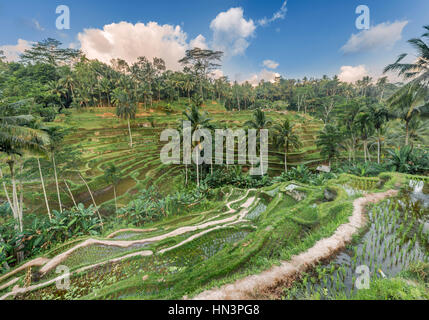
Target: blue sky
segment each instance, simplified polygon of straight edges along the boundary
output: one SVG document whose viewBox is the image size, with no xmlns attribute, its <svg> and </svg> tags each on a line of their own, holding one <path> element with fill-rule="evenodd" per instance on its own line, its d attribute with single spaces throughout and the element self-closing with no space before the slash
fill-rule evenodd
<svg viewBox="0 0 429 320">
<path fill-rule="evenodd" d="M 355 81 L 354 77 L 367 74 L 378 78 L 383 67 L 394 60 L 401 52 L 412 52 L 405 40 L 422 35 L 422 26 L 429 24 L 429 0 L 328 0 L 288 0 L 286 7 L 283 0 L 197 0 L 176 1 L 162 0 L 153 1 L 145 0 L 101 1 L 63 0 L 22 1 L 0 1 L 0 47 L 11 56 L 15 55 L 31 43 L 51 36 L 63 42 L 65 46 L 72 46 L 83 49 L 89 57 L 107 61 L 115 55 L 131 60 L 140 55 L 159 55 L 173 68 L 178 68 L 174 61 L 195 42 L 190 42 L 200 36 L 198 43 L 210 48 L 225 50 L 226 54 L 222 71 L 232 79 L 258 81 L 263 78 L 270 81 L 277 73 L 287 78 L 320 77 L 325 74 L 332 76 L 340 73 L 345 80 Z M 67 5 L 70 9 L 71 29 L 58 31 L 55 26 L 57 15 L 54 11 L 58 5 Z M 358 30 L 354 23 L 358 16 L 355 12 L 356 7 L 363 4 L 370 8 L 371 29 L 367 31 Z M 265 63 L 272 68 L 263 65 L 264 60 L 273 60 L 274 64 Z M 271 21 L 265 24 L 260 21 L 264 18 Z M 107 31 L 102 29 L 107 25 L 112 25 Z M 119 27 L 118 22 L 128 22 Z M 350 39 L 355 33 L 356 39 Z M 157 23 L 149 26 L 149 22 Z"/>
</svg>

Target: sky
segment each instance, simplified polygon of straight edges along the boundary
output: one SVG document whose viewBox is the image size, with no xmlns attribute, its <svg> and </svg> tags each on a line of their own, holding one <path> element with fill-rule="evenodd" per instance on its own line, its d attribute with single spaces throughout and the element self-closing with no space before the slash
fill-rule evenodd
<svg viewBox="0 0 429 320">
<path fill-rule="evenodd" d="M 375 79 L 381 76 L 383 68 L 396 60 L 400 53 L 411 53 L 409 59 L 413 59 L 413 51 L 406 40 L 421 36 L 424 25 L 429 25 L 429 0 L 423 0 L 264 0 L 187 0 L 183 1 L 159 0 L 84 1 L 26 0 L 8 1 L 0 0 L 0 50 L 4 51 L 8 60 L 18 60 L 20 54 L 33 43 L 50 37 L 61 41 L 65 47 L 80 49 L 90 58 L 108 63 L 113 58 L 122 58 L 132 63 L 140 56 L 164 58 L 169 69 L 180 70 L 178 60 L 183 57 L 186 50 L 196 46 L 209 49 L 224 51 L 223 67 L 214 76 L 226 75 L 233 81 L 257 83 L 261 80 L 272 81 L 279 75 L 285 78 L 321 77 L 339 75 L 341 81 L 353 82 L 367 75 Z M 55 13 L 59 5 L 66 5 L 70 11 L 70 29 L 57 30 L 56 22 L 62 13 Z M 356 21 L 362 13 L 356 13 L 356 7 L 366 5 L 369 10 L 369 30 L 357 29 Z M 393 75 L 389 75 L 392 81 L 400 80 Z"/>
</svg>

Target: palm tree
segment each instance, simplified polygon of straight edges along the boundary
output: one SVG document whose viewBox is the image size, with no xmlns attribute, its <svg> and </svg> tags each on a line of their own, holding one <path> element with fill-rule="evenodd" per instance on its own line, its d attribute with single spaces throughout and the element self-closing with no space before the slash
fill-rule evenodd
<svg viewBox="0 0 429 320">
<path fill-rule="evenodd" d="M 372 121 L 372 115 L 366 107 L 361 109 L 360 113 L 357 115 L 356 120 L 356 124 L 358 129 L 360 133 L 360 137 L 363 143 L 364 155 L 365 162 L 367 162 L 367 159 L 370 160 L 370 156 L 368 148 L 368 141 L 369 139 L 372 135 L 374 131 L 374 125 Z"/>
<path fill-rule="evenodd" d="M 195 84 L 192 79 L 192 78 L 188 76 L 185 81 L 183 87 L 183 88 L 187 93 L 189 104 L 191 101 L 191 97 L 190 92 L 195 88 Z"/>
<path fill-rule="evenodd" d="M 64 81 L 52 81 L 48 83 L 50 93 L 54 96 L 61 107 L 62 109 L 64 106 L 63 102 L 63 98 L 67 93 L 67 89 L 64 87 L 63 82 Z"/>
<path fill-rule="evenodd" d="M 402 62 L 407 55 L 402 53 L 394 63 L 387 66 L 384 70 L 385 73 L 392 71 L 396 72 L 407 80 L 411 80 L 416 83 L 426 86 L 428 86 L 429 82 L 429 47 L 425 40 L 429 40 L 429 25 L 422 27 L 425 29 L 425 33 L 419 38 L 414 38 L 409 40 L 408 43 L 417 50 L 417 60 L 412 63 L 404 63 Z"/>
<path fill-rule="evenodd" d="M 70 91 L 72 99 L 74 100 L 75 94 L 75 81 L 72 75 L 70 74 L 67 75 L 67 76 L 62 79 L 63 84 L 66 89 L 66 90 Z"/>
<path fill-rule="evenodd" d="M 116 187 L 118 183 L 119 179 L 119 173 L 118 169 L 114 164 L 110 164 L 110 165 L 105 171 L 104 178 L 106 182 L 112 185 L 113 185 L 114 196 L 115 202 L 115 206 L 116 210 L 118 209 L 117 202 Z"/>
<path fill-rule="evenodd" d="M 389 116 L 388 111 L 383 105 L 377 106 L 372 105 L 369 107 L 369 111 L 372 116 L 372 122 L 377 133 L 377 161 L 380 165 L 381 147 L 382 131 L 385 123 L 389 120 Z"/>
<path fill-rule="evenodd" d="M 423 122 L 423 121 L 417 118 L 415 118 L 410 122 L 409 127 L 409 137 L 411 146 L 414 147 L 414 144 L 417 143 L 425 145 L 427 145 L 429 141 L 429 127 L 427 122 Z"/>
<path fill-rule="evenodd" d="M 119 118 L 127 120 L 130 140 L 130 148 L 133 148 L 133 144 L 132 135 L 130 124 L 130 119 L 135 119 L 137 110 L 136 104 L 134 103 L 130 97 L 124 90 L 120 88 L 116 88 L 113 92 L 113 102 L 116 107 L 116 113 Z"/>
<path fill-rule="evenodd" d="M 18 116 L 0 116 L 0 152 L 6 154 L 8 158 L 7 162 L 9 166 L 10 174 L 12 185 L 12 200 L 9 196 L 5 183 L 3 182 L 4 190 L 15 219 L 21 232 L 23 229 L 23 221 L 22 217 L 23 209 L 23 203 L 22 192 L 20 202 L 18 199 L 18 193 L 16 181 L 15 165 L 18 157 L 23 156 L 28 153 L 35 154 L 45 154 L 46 150 L 45 146 L 48 145 L 48 138 L 46 134 L 39 130 L 30 128 L 28 125 L 33 121 L 33 117 L 29 115 L 20 115 Z M 3 173 L 0 167 L 0 175 L 3 179 Z"/>
<path fill-rule="evenodd" d="M 205 128 L 207 129 L 211 129 L 212 125 L 210 124 L 211 118 L 209 118 L 208 112 L 200 113 L 198 107 L 194 105 L 192 107 L 183 112 L 183 114 L 186 120 L 191 122 L 191 135 L 194 135 L 193 134 L 196 130 Z M 197 169 L 197 186 L 201 185 L 200 184 L 200 181 L 198 163 L 198 158 L 197 161 L 196 165 Z M 201 145 L 198 141 L 195 146 L 201 149 Z M 197 152 L 197 157 L 199 156 L 199 152 Z"/>
<path fill-rule="evenodd" d="M 386 76 L 379 78 L 377 82 L 377 86 L 380 92 L 380 96 L 379 101 L 381 102 L 383 100 L 384 94 L 385 89 L 387 84 L 388 84 L 388 77 Z"/>
<path fill-rule="evenodd" d="M 58 201 L 59 205 L 60 212 L 62 212 L 62 205 L 59 188 L 58 178 L 57 171 L 57 167 L 55 158 L 55 154 L 58 150 L 64 137 L 64 134 L 60 131 L 60 127 L 50 127 L 45 130 L 49 134 L 50 140 L 49 150 L 52 160 L 54 170 L 54 174 L 57 192 Z"/>
<path fill-rule="evenodd" d="M 284 157 L 285 163 L 285 172 L 288 173 L 287 156 L 289 151 L 291 147 L 297 149 L 299 149 L 303 144 L 299 141 L 299 135 L 295 134 L 294 125 L 290 123 L 291 122 L 287 119 L 281 124 L 276 124 L 273 126 L 275 141 L 276 146 L 284 148 L 285 153 Z"/>
<path fill-rule="evenodd" d="M 339 155 L 339 144 L 341 137 L 337 128 L 332 125 L 328 124 L 324 128 L 319 134 L 318 138 L 316 142 L 317 146 L 321 148 L 321 155 L 327 158 L 331 168 L 331 163 L 334 158 Z"/>
<path fill-rule="evenodd" d="M 413 148 L 415 144 L 422 145 L 427 145 L 429 142 L 429 127 L 428 123 L 423 121 L 418 118 L 413 118 L 409 124 L 409 145 Z M 393 127 L 390 131 L 389 139 L 392 145 L 392 146 L 400 144 L 400 142 L 404 141 L 406 133 L 406 124 L 404 124 L 400 127 Z"/>
<path fill-rule="evenodd" d="M 425 100 L 427 96 L 427 89 L 422 87 L 417 84 L 413 83 L 409 83 L 392 96 L 388 101 L 392 110 L 393 115 L 405 122 L 405 145 L 409 145 L 409 125 L 411 121 L 427 104 Z"/>
<path fill-rule="evenodd" d="M 245 122 L 245 126 L 257 130 L 257 135 L 259 138 L 261 130 L 263 130 L 269 128 L 272 124 L 272 123 L 271 119 L 267 118 L 265 114 L 262 110 L 258 109 L 256 109 L 253 114 L 253 120 L 252 120 Z M 262 155 L 259 156 L 261 156 L 260 160 L 261 166 L 261 172 L 264 172 L 263 167 L 263 162 Z"/>
</svg>

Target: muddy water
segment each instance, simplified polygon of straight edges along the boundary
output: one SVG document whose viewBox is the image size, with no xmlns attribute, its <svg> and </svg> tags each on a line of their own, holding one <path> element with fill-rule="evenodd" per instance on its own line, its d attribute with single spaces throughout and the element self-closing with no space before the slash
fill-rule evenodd
<svg viewBox="0 0 429 320">
<path fill-rule="evenodd" d="M 368 212 L 369 224 L 369 229 L 356 245 L 340 253 L 329 264 L 319 265 L 311 272 L 303 277 L 303 281 L 286 291 L 286 297 L 290 299 L 301 299 L 316 295 L 321 299 L 329 299 L 334 298 L 339 294 L 349 296 L 358 290 L 356 286 L 356 280 L 359 275 L 356 271 L 358 267 L 367 267 L 370 272 L 371 279 L 388 277 L 392 278 L 402 271 L 407 269 L 413 263 L 424 261 L 429 261 L 429 252 L 423 246 L 419 240 L 419 236 L 427 237 L 426 231 L 415 227 L 429 221 L 429 211 L 424 208 L 429 206 L 429 198 L 427 194 L 422 193 L 421 187 L 409 193 L 400 199 L 389 199 L 373 208 Z M 412 207 L 410 203 L 414 203 L 420 200 L 420 206 Z"/>
<path fill-rule="evenodd" d="M 114 191 L 112 186 L 107 187 L 107 188 L 93 192 L 93 194 L 95 201 L 98 206 L 110 200 L 114 199 Z M 123 195 L 129 191 L 136 186 L 137 182 L 131 177 L 126 178 L 121 180 L 116 187 L 116 192 L 118 198 Z M 82 203 L 86 206 L 93 204 L 91 197 L 88 193 L 85 193 L 81 195 L 75 200 Z"/>
</svg>

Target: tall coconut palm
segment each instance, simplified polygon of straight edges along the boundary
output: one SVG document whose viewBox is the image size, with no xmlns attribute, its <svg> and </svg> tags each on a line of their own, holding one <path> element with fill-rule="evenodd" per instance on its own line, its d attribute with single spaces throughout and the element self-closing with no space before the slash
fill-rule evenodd
<svg viewBox="0 0 429 320">
<path fill-rule="evenodd" d="M 246 126 L 252 129 L 256 129 L 257 131 L 257 135 L 259 138 L 261 130 L 266 129 L 268 129 L 272 124 L 272 123 L 271 119 L 267 118 L 264 112 L 260 109 L 256 109 L 253 114 L 253 119 L 249 121 L 245 122 L 245 126 Z M 259 156 L 261 156 L 260 160 L 261 166 L 261 172 L 264 172 L 263 167 L 263 162 L 262 155 Z"/>
<path fill-rule="evenodd" d="M 412 148 L 416 145 L 425 145 L 429 144 L 429 123 L 418 118 L 413 118 L 409 124 L 409 144 Z M 392 145 L 392 147 L 399 144 L 404 141 L 406 133 L 406 123 L 401 126 L 396 126 L 391 128 L 389 136 L 389 140 Z"/>
<path fill-rule="evenodd" d="M 116 187 L 119 181 L 119 171 L 117 167 L 113 164 L 109 164 L 111 165 L 105 170 L 104 177 L 105 181 L 113 186 L 115 206 L 116 211 L 118 208 L 117 204 L 117 200 Z"/>
<path fill-rule="evenodd" d="M 210 124 L 211 118 L 209 118 L 209 116 L 207 112 L 200 113 L 200 112 L 197 106 L 193 105 L 193 106 L 182 113 L 187 121 L 191 122 L 191 136 L 196 130 L 205 128 L 207 129 L 211 129 L 212 125 Z M 201 185 L 200 184 L 199 170 L 198 159 L 197 160 L 197 165 L 196 163 L 197 173 L 197 186 Z M 194 146 L 195 147 L 201 148 L 201 146 L 200 142 L 198 142 L 194 144 Z M 197 157 L 199 153 L 197 151 Z"/>
<path fill-rule="evenodd" d="M 379 101 L 381 102 L 383 99 L 385 90 L 388 83 L 388 77 L 386 76 L 379 78 L 376 85 L 377 85 L 377 87 L 380 92 L 380 96 Z"/>
<path fill-rule="evenodd" d="M 287 156 L 291 148 L 297 149 L 301 148 L 302 144 L 299 140 L 299 136 L 295 132 L 295 127 L 287 118 L 283 123 L 279 124 L 275 124 L 273 127 L 274 132 L 274 137 L 275 145 L 278 147 L 284 148 L 285 155 L 284 156 L 285 168 L 285 172 L 288 173 L 288 167 Z"/>
<path fill-rule="evenodd" d="M 341 137 L 337 128 L 330 124 L 327 124 L 324 128 L 319 134 L 316 143 L 318 147 L 321 147 L 321 152 L 320 152 L 322 156 L 326 157 L 329 163 L 329 167 L 331 167 L 331 163 L 334 158 L 339 155 L 339 144 Z"/>
<path fill-rule="evenodd" d="M 58 200 L 59 208 L 60 212 L 62 212 L 62 203 L 59 188 L 57 169 L 57 167 L 55 155 L 59 148 L 64 137 L 64 135 L 61 131 L 59 127 L 50 127 L 45 130 L 48 134 L 50 139 L 49 150 L 50 155 L 51 157 L 54 170 L 54 174 L 56 186 Z"/>
<path fill-rule="evenodd" d="M 12 200 L 9 196 L 5 183 L 3 183 L 5 193 L 17 224 L 20 230 L 23 231 L 23 221 L 22 217 L 23 209 L 23 199 L 18 200 L 18 190 L 17 188 L 15 167 L 18 158 L 28 154 L 46 154 L 46 148 L 49 140 L 46 133 L 36 129 L 30 128 L 29 124 L 33 121 L 33 117 L 29 115 L 20 115 L 18 116 L 0 116 L 0 152 L 7 155 L 7 162 L 9 167 L 12 186 Z M 0 168 L 0 174 L 3 178 L 3 173 Z"/>
<path fill-rule="evenodd" d="M 62 108 L 64 107 L 63 100 L 66 94 L 67 94 L 67 90 L 66 87 L 64 87 L 63 81 L 52 81 L 48 83 L 49 88 L 49 92 L 54 96 L 61 107 Z"/>
<path fill-rule="evenodd" d="M 194 81 L 193 80 L 192 76 L 188 75 L 185 75 L 183 82 L 183 88 L 187 93 L 187 95 L 189 103 L 191 103 L 191 97 L 190 92 L 194 89 L 195 85 Z"/>
<path fill-rule="evenodd" d="M 370 154 L 368 148 L 368 141 L 374 132 L 374 124 L 372 120 L 372 115 L 367 108 L 362 108 L 356 118 L 356 125 L 360 133 L 360 139 L 361 139 L 363 143 L 364 155 L 364 159 L 366 163 L 368 158 L 369 161 L 370 159 Z"/>
<path fill-rule="evenodd" d="M 376 105 L 372 105 L 370 106 L 369 107 L 369 111 L 372 117 L 372 122 L 377 133 L 377 162 L 380 163 L 381 159 L 381 147 L 382 131 L 384 126 L 389 119 L 389 115 L 388 110 L 383 106 L 385 105 L 374 106 Z"/>
<path fill-rule="evenodd" d="M 426 88 L 422 87 L 418 84 L 414 83 L 409 83 L 387 100 L 390 105 L 393 115 L 405 122 L 405 145 L 409 145 L 409 125 L 412 120 L 416 115 L 420 113 L 421 109 L 427 105 L 426 99 L 428 91 Z"/>
<path fill-rule="evenodd" d="M 425 29 L 425 33 L 419 38 L 414 38 L 409 40 L 408 42 L 417 52 L 417 60 L 411 63 L 404 63 L 403 61 L 407 56 L 407 54 L 401 54 L 398 58 L 394 63 L 387 66 L 384 70 L 385 73 L 390 71 L 397 72 L 399 76 L 403 76 L 406 80 L 410 80 L 421 85 L 428 86 L 429 84 L 429 43 L 428 45 L 429 37 L 429 25 L 422 27 Z"/>
<path fill-rule="evenodd" d="M 135 119 L 136 117 L 137 109 L 136 104 L 133 100 L 127 93 L 127 92 L 120 88 L 116 88 L 113 93 L 113 102 L 116 107 L 116 113 L 118 117 L 122 119 L 127 120 L 130 140 L 130 148 L 133 148 L 132 131 L 131 133 L 130 119 Z"/>
</svg>

